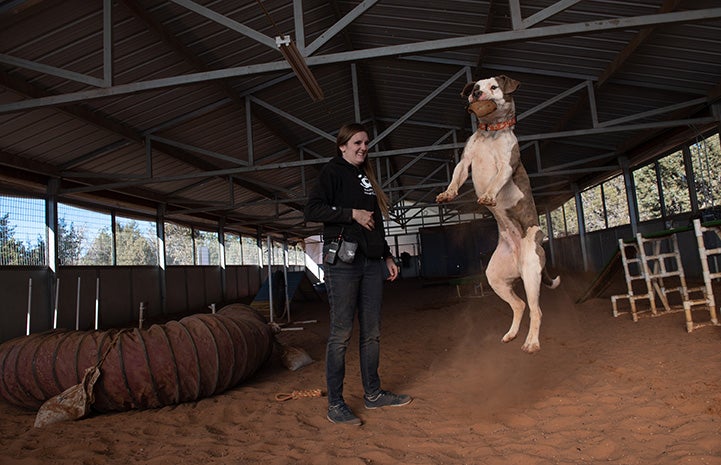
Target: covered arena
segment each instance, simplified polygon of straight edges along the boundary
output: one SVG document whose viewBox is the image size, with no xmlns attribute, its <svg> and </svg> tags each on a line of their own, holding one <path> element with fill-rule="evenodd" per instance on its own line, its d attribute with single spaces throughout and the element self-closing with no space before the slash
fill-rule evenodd
<svg viewBox="0 0 721 465">
<path fill-rule="evenodd" d="M 716 374 L 721 363 L 721 142 L 721 7 L 711 0 L 554 0 L 404 1 L 11 0 L 0 3 L 0 359 L 0 463 L 9 465 L 62 464 L 483 464 L 721 464 L 721 381 Z M 292 394 L 325 388 L 324 356 L 329 323 L 318 224 L 304 221 L 303 208 L 320 169 L 335 153 L 335 139 L 341 123 L 361 122 L 371 131 L 370 157 L 392 204 L 385 235 L 400 268 L 399 280 L 385 284 L 380 371 L 386 385 L 415 397 L 405 409 L 363 410 L 356 335 L 348 353 L 346 399 L 365 422 L 354 430 L 327 422 L 325 398 Z M 9 344 L 59 331 L 135 335 L 196 315 L 209 326 L 223 307 L 240 304 L 253 310 L 274 327 L 273 350 L 260 338 L 254 364 L 241 361 L 230 342 L 243 338 L 243 325 L 223 330 L 231 349 L 215 342 L 198 364 L 216 363 L 216 379 L 199 379 L 194 393 L 150 401 L 143 394 L 108 411 L 92 410 L 78 419 L 35 428 L 37 408 L 22 408 L 23 400 L 44 397 L 42 345 L 32 355 L 19 356 Z M 511 320 L 511 309 L 489 288 L 484 272 L 499 236 L 493 216 L 477 202 L 470 178 L 452 203 L 436 203 L 477 123 L 460 94 L 466 83 L 503 74 L 522 83 L 514 94 L 521 160 L 529 175 L 549 268 L 562 279 L 558 289 L 541 289 L 541 351 L 522 353 L 523 336 L 504 345 L 501 340 Z M 285 367 L 283 347 L 301 347 L 314 362 L 294 371 Z M 7 381 L 6 373 L 28 366 L 26 381 Z"/>
</svg>

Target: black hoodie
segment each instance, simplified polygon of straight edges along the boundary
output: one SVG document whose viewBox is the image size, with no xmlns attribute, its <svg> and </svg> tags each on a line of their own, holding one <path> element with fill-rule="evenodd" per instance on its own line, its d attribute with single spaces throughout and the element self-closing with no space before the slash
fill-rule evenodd
<svg viewBox="0 0 721 465">
<path fill-rule="evenodd" d="M 361 169 L 348 162 L 340 156 L 335 156 L 321 170 L 316 186 L 312 190 L 304 211 L 306 221 L 320 222 L 324 223 L 323 239 L 327 244 L 342 234 L 344 240 L 358 243 L 360 252 L 369 258 L 384 258 L 391 256 L 390 249 L 385 239 L 382 214 L 374 191 L 370 182 Z M 375 226 L 373 231 L 368 231 L 352 219 L 352 209 L 361 209 L 373 212 Z"/>
</svg>

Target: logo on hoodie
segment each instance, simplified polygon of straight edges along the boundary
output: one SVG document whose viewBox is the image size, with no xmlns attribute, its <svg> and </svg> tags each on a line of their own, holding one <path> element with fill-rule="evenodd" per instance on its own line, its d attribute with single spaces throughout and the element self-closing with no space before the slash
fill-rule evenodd
<svg viewBox="0 0 721 465">
<path fill-rule="evenodd" d="M 360 173 L 359 172 L 358 177 L 360 181 L 360 185 L 364 191 L 365 195 L 375 195 L 371 182 L 365 174 Z"/>
</svg>

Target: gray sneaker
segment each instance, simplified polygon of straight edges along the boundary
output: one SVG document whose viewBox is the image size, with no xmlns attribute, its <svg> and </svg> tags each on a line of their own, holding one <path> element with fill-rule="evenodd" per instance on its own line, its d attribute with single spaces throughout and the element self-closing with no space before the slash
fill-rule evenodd
<svg viewBox="0 0 721 465">
<path fill-rule="evenodd" d="M 327 418 L 331 423 L 338 424 L 345 424 L 357 426 L 362 425 L 362 422 L 345 403 L 342 403 L 337 405 L 329 406 L 328 411 Z"/>
<path fill-rule="evenodd" d="M 378 394 L 372 397 L 364 397 L 365 405 L 366 409 L 373 409 L 383 407 L 398 407 L 406 405 L 412 401 L 412 397 L 406 394 L 397 394 L 387 391 L 380 391 Z"/>
</svg>

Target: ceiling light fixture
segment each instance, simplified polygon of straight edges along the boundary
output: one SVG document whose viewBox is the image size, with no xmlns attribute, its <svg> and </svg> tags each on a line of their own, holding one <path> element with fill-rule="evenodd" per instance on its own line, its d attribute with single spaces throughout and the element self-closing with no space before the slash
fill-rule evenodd
<svg viewBox="0 0 721 465">
<path fill-rule="evenodd" d="M 303 86 L 314 102 L 322 101 L 325 98 L 323 92 L 314 76 L 294 42 L 291 40 L 289 35 L 279 36 L 275 38 L 277 46 Z"/>
</svg>

